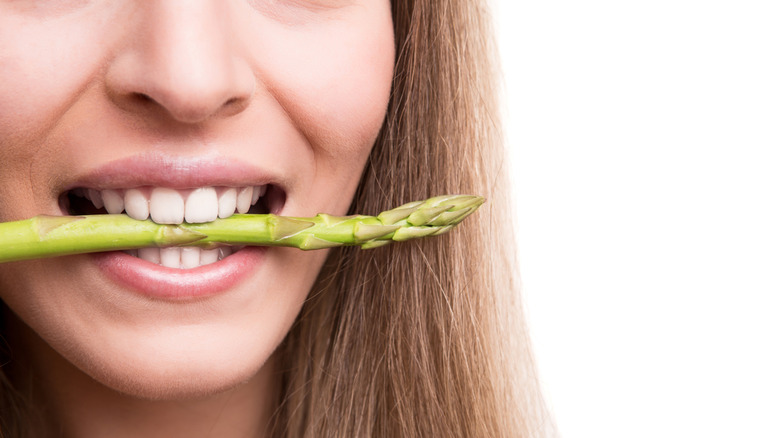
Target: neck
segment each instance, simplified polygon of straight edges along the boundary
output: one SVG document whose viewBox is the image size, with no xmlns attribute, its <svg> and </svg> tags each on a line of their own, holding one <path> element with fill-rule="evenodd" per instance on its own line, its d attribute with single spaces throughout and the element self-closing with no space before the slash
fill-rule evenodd
<svg viewBox="0 0 780 438">
<path fill-rule="evenodd" d="M 22 392 L 29 394 L 35 407 L 44 418 L 42 430 L 36 435 L 66 437 L 164 437 L 264 437 L 269 435 L 269 426 L 279 388 L 275 357 L 270 358 L 260 371 L 247 382 L 225 391 L 196 398 L 172 400 L 144 400 L 118 392 L 92 379 L 53 350 L 24 324 L 17 320 L 14 328 L 21 326 L 13 340 L 14 350 L 26 352 L 27 357 L 25 363 L 15 359 L 13 376 Z"/>
</svg>

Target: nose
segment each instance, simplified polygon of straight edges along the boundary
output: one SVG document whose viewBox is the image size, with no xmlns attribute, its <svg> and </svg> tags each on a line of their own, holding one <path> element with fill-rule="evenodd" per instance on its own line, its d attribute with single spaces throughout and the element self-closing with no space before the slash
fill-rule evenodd
<svg viewBox="0 0 780 438">
<path fill-rule="evenodd" d="M 232 26 L 229 3 L 222 0 L 142 0 L 134 3 L 135 11 L 124 24 L 122 41 L 106 72 L 106 84 L 109 96 L 122 109 L 137 113 L 161 113 L 179 122 L 193 124 L 217 117 L 225 117 L 239 113 L 247 106 L 254 92 L 255 80 L 251 67 L 239 52 L 236 31 Z"/>
</svg>

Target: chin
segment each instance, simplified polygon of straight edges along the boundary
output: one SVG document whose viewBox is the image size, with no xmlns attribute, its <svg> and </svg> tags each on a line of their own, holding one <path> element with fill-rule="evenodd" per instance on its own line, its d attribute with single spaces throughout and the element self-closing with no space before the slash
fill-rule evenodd
<svg viewBox="0 0 780 438">
<path fill-rule="evenodd" d="M 132 334 L 107 346 L 100 343 L 82 344 L 76 351 L 63 351 L 62 356 L 83 374 L 105 387 L 134 398 L 159 401 L 172 400 L 198 399 L 231 390 L 257 377 L 263 368 L 272 364 L 271 358 L 279 339 L 260 336 L 249 336 L 236 327 L 231 330 L 206 325 L 186 328 L 160 329 L 155 337 Z M 95 348 L 91 353 L 87 348 Z"/>
<path fill-rule="evenodd" d="M 245 370 L 219 368 L 205 372 L 195 372 L 191 375 L 183 374 L 170 378 L 158 375 L 152 377 L 146 376 L 131 376 L 127 381 L 119 381 L 114 385 L 109 387 L 116 391 L 134 398 L 152 401 L 196 400 L 205 398 L 231 390 L 251 380 L 255 373 Z"/>
<path fill-rule="evenodd" d="M 98 375 L 99 383 L 117 392 L 133 398 L 151 401 L 178 401 L 203 399 L 232 389 L 249 381 L 255 374 L 251 370 L 221 367 L 207 370 L 180 370 L 173 375 L 167 370 L 151 370 L 143 369 L 132 375 L 117 375 L 113 374 Z"/>
</svg>

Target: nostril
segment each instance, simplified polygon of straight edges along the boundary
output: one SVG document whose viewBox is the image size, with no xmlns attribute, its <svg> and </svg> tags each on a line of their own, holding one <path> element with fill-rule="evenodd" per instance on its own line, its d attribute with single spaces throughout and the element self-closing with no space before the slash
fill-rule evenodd
<svg viewBox="0 0 780 438">
<path fill-rule="evenodd" d="M 241 112 L 248 106 L 249 102 L 249 98 L 241 96 L 243 97 L 233 97 L 226 100 L 220 109 L 214 113 L 224 117 L 227 116 L 232 116 Z"/>
<path fill-rule="evenodd" d="M 155 102 L 153 98 L 152 98 L 148 95 L 144 93 L 132 93 L 130 97 L 135 101 L 140 104 L 145 105 L 151 104 Z"/>
<path fill-rule="evenodd" d="M 133 92 L 128 95 L 130 106 L 138 110 L 149 114 L 163 111 L 175 120 L 186 123 L 198 123 L 214 117 L 228 117 L 242 112 L 248 104 L 248 99 L 242 96 L 238 97 L 234 96 L 224 100 L 221 104 L 216 104 L 219 100 L 219 96 L 208 97 L 194 90 L 189 98 L 162 92 L 149 94 L 141 92 Z"/>
</svg>

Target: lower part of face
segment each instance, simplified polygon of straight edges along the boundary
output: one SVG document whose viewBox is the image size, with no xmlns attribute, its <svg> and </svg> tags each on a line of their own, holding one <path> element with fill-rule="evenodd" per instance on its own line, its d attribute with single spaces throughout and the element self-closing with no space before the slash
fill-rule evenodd
<svg viewBox="0 0 780 438">
<path fill-rule="evenodd" d="M 318 213 L 345 214 L 384 116 L 392 77 L 394 47 L 389 2 L 381 0 L 321 2 L 211 1 L 187 2 L 106 1 L 42 2 L 22 0 L 0 3 L 0 122 L 0 221 L 11 221 L 35 216 L 107 213 L 109 208 L 158 221 L 204 221 L 248 210 L 238 205 L 248 189 L 253 196 L 248 212 L 310 217 Z M 326 256 L 325 251 L 304 252 L 294 249 L 233 247 L 215 256 L 199 252 L 194 262 L 182 253 L 146 251 L 142 254 L 104 253 L 0 264 L 0 293 L 4 302 L 45 346 L 97 381 L 120 391 L 140 397 L 165 398 L 212 393 L 255 376 L 286 334 L 308 294 Z M 43 357 L 43 352 L 29 351 L 30 358 Z"/>
</svg>

